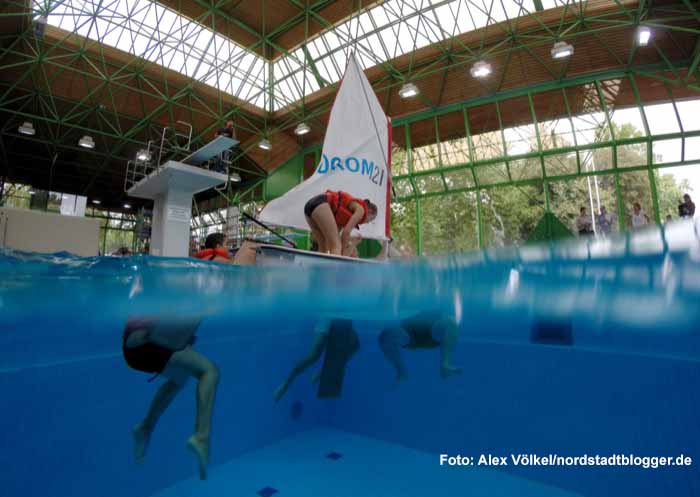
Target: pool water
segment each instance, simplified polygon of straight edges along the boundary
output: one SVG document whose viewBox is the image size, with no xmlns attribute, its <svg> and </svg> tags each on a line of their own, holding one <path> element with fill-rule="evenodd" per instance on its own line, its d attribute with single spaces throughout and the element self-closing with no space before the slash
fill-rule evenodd
<svg viewBox="0 0 700 497">
<path fill-rule="evenodd" d="M 700 489 L 700 241 L 693 223 L 678 223 L 663 231 L 649 230 L 615 239 L 498 250 L 393 264 L 306 268 L 284 267 L 226 267 L 190 260 L 143 257 L 83 259 L 64 254 L 44 255 L 3 252 L 0 256 L 0 390 L 3 394 L 0 487 L 2 496 L 199 497 L 456 496 L 698 496 Z M 191 380 L 158 423 L 143 466 L 133 463 L 131 429 L 143 416 L 160 381 L 128 368 L 121 355 L 121 335 L 128 317 L 204 315 L 195 347 L 219 366 L 221 376 L 215 406 L 208 480 L 199 481 L 194 459 L 184 446 L 194 426 L 195 382 Z M 439 350 L 401 350 L 408 376 L 399 385 L 378 344 L 379 333 L 400 319 L 428 309 L 438 309 L 459 323 L 459 340 L 452 360 L 463 372 L 445 379 L 440 376 Z M 346 366 L 340 398 L 319 399 L 312 378 L 324 359 L 298 377 L 278 403 L 272 395 L 296 363 L 309 353 L 318 320 L 335 317 L 351 319 L 359 337 L 359 349 Z M 691 465 L 648 468 L 637 466 L 515 466 L 510 454 L 678 456 L 691 457 Z M 505 456 L 508 466 L 441 466 L 440 455 Z"/>
</svg>

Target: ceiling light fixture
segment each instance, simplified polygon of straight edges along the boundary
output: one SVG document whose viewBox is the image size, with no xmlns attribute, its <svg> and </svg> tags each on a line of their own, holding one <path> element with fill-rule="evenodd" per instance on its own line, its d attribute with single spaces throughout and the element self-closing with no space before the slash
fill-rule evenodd
<svg viewBox="0 0 700 497">
<path fill-rule="evenodd" d="M 101 203 L 101 201 L 97 199 L 93 199 L 91 202 L 96 205 L 100 205 Z"/>
<path fill-rule="evenodd" d="M 311 130 L 310 126 L 304 122 L 300 122 L 297 126 L 294 131 L 296 135 L 301 136 L 309 133 Z"/>
<path fill-rule="evenodd" d="M 240 175 L 238 173 L 234 172 L 230 174 L 229 178 L 231 182 L 238 183 L 242 181 L 242 179 Z"/>
<path fill-rule="evenodd" d="M 484 61 L 478 61 L 471 67 L 470 72 L 471 76 L 475 78 L 484 78 L 491 74 L 492 70 L 490 64 Z"/>
<path fill-rule="evenodd" d="M 412 98 L 420 94 L 418 87 L 412 82 L 408 82 L 408 83 L 403 84 L 398 93 L 401 98 L 406 99 Z"/>
<path fill-rule="evenodd" d="M 637 32 L 637 41 L 639 46 L 647 46 L 650 40 L 651 36 L 651 32 L 650 28 L 644 26 L 640 26 Z"/>
<path fill-rule="evenodd" d="M 124 203 L 123 206 L 123 208 L 127 209 L 131 209 L 131 205 L 128 203 Z"/>
<path fill-rule="evenodd" d="M 18 132 L 24 135 L 33 136 L 34 136 L 36 132 L 31 122 L 25 122 L 18 128 Z"/>
<path fill-rule="evenodd" d="M 78 145 L 84 148 L 90 149 L 94 149 L 95 147 L 95 143 L 92 137 L 88 135 L 85 135 L 79 140 Z"/>
<path fill-rule="evenodd" d="M 574 54 L 574 47 L 570 44 L 563 41 L 559 41 L 554 44 L 551 50 L 551 54 L 552 58 L 557 59 L 561 59 L 569 57 Z"/>
<path fill-rule="evenodd" d="M 137 160 L 145 162 L 150 161 L 151 157 L 149 152 L 145 149 L 142 149 L 137 152 Z"/>
<path fill-rule="evenodd" d="M 272 146 L 271 142 L 268 139 L 264 138 L 259 142 L 258 146 L 260 148 L 267 151 L 271 150 Z"/>
</svg>

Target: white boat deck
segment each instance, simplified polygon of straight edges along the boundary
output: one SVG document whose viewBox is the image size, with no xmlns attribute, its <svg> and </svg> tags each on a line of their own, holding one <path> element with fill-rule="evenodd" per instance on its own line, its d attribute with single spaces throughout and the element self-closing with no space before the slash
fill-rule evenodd
<svg viewBox="0 0 700 497">
<path fill-rule="evenodd" d="M 257 262 L 262 265 L 285 264 L 291 264 L 303 266 L 315 266 L 321 264 L 335 264 L 340 263 L 363 264 L 377 264 L 379 261 L 332 255 L 270 244 L 260 244 L 257 249 Z"/>
</svg>

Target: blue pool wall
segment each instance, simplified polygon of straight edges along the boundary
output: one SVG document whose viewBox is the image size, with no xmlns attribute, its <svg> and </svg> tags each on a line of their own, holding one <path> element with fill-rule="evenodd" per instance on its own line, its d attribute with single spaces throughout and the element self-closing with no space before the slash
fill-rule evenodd
<svg viewBox="0 0 700 497">
<path fill-rule="evenodd" d="M 443 453 L 473 456 L 488 454 L 504 456 L 522 453 L 572 455 L 630 453 L 646 456 L 687 455 L 694 459 L 691 467 L 658 469 L 587 467 L 495 467 L 490 469 L 540 481 L 591 497 L 618 497 L 622 495 L 691 497 L 700 495 L 700 477 L 696 468 L 700 461 L 700 369 L 697 362 L 644 355 L 584 350 L 575 347 L 474 342 L 460 342 L 453 361 L 464 368 L 463 374 L 443 380 L 439 375 L 439 354 L 437 350 L 402 352 L 409 374 L 408 381 L 397 386 L 394 381 L 394 373 L 377 347 L 375 333 L 364 333 L 360 351 L 350 364 L 342 398 L 333 402 L 332 427 L 437 454 Z M 502 315 L 498 326 L 519 327 L 525 335 L 528 331 L 520 315 Z M 494 326 L 494 321 L 472 316 L 468 326 Z M 445 471 L 471 471 L 464 468 L 446 468 Z"/>
</svg>

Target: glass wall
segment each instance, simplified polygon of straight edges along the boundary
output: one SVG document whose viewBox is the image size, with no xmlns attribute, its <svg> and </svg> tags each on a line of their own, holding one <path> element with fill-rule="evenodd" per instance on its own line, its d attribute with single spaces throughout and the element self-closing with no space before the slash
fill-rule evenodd
<svg viewBox="0 0 700 497">
<path fill-rule="evenodd" d="M 415 250 L 431 255 L 475 248 L 525 243 L 544 213 L 550 211 L 577 236 L 582 206 L 596 237 L 640 226 L 678 218 L 678 204 L 684 194 L 700 196 L 700 92 L 695 99 L 657 80 L 652 84 L 637 75 L 567 85 L 563 88 L 525 91 L 518 95 L 470 103 L 419 119 L 398 120 L 393 136 L 402 138 L 394 156 L 392 225 Z M 642 90 L 650 92 L 654 102 L 642 102 Z M 409 235 L 412 222 L 416 236 Z"/>
</svg>

